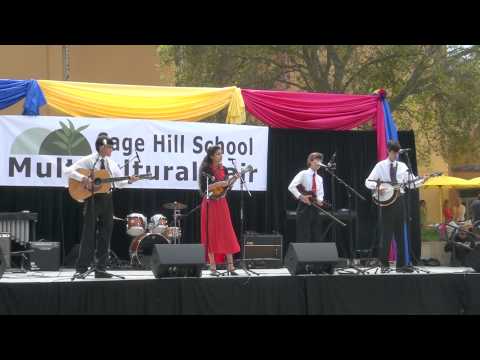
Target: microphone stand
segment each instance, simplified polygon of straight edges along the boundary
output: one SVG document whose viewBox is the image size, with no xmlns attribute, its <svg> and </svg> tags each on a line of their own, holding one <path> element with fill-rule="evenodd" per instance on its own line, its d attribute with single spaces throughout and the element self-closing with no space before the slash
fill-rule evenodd
<svg viewBox="0 0 480 360">
<path fill-rule="evenodd" d="M 245 263 L 245 250 L 244 227 L 244 186 L 247 191 L 251 199 L 252 196 L 244 180 L 243 176 L 239 176 L 240 182 L 240 218 L 241 222 L 240 233 L 240 239 L 242 240 L 243 246 L 241 258 L 239 262 L 241 268 L 248 276 L 252 273 L 259 276 L 260 274 L 249 269 L 248 268 Z M 230 159 L 234 168 L 235 173 L 240 175 L 236 166 L 234 159 Z M 227 273 L 228 271 L 228 265 L 227 267 Z"/>
<path fill-rule="evenodd" d="M 330 174 L 333 178 L 341 184 L 344 185 L 347 190 L 348 202 L 348 216 L 350 225 L 349 234 L 349 264 L 347 268 L 341 268 L 346 269 L 352 268 L 356 270 L 356 274 L 365 274 L 365 272 L 356 266 L 353 261 L 354 257 L 353 252 L 354 254 L 353 230 L 352 229 L 352 210 L 351 212 L 352 204 L 352 193 L 362 200 L 366 200 L 363 196 L 354 189 L 342 179 L 335 174 L 336 163 L 332 163 L 330 167 L 324 167 L 325 171 Z M 355 218 L 356 224 L 358 221 L 358 212 L 355 212 Z M 334 193 L 332 196 L 332 202 L 334 205 Z M 336 182 L 332 181 L 332 185 Z"/>
<path fill-rule="evenodd" d="M 404 152 L 407 162 L 406 161 L 407 169 L 407 183 L 402 185 L 405 191 L 405 196 L 403 202 L 403 206 L 404 220 L 406 223 L 406 228 L 404 232 L 404 239 L 406 235 L 407 236 L 407 240 L 404 245 L 408 247 L 408 251 L 406 253 L 409 258 L 405 260 L 406 266 L 411 266 L 414 271 L 418 273 L 421 272 L 430 273 L 429 271 L 425 270 L 413 265 L 412 258 L 418 263 L 418 259 L 416 259 L 413 253 L 411 246 L 411 223 L 412 221 L 410 203 L 410 192 L 411 188 L 410 184 L 415 182 L 412 169 L 411 162 L 408 152 Z"/>
</svg>

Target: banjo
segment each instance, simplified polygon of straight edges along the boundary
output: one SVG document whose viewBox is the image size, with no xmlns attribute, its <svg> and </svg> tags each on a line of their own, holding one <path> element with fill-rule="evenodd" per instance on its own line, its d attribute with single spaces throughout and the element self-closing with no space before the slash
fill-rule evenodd
<svg viewBox="0 0 480 360">
<path fill-rule="evenodd" d="M 392 185 L 390 182 L 381 182 L 379 187 L 376 187 L 372 192 L 372 199 L 375 204 L 379 206 L 384 207 L 391 205 L 397 200 L 400 194 L 400 188 L 405 185 L 416 182 L 422 179 L 426 180 L 431 177 L 440 176 L 443 174 L 440 172 L 436 172 L 422 177 L 416 177 L 416 178 L 403 183 L 400 183 Z M 384 190 L 379 193 L 377 189 Z M 375 180 L 368 180 L 374 182 L 378 182 Z"/>
</svg>

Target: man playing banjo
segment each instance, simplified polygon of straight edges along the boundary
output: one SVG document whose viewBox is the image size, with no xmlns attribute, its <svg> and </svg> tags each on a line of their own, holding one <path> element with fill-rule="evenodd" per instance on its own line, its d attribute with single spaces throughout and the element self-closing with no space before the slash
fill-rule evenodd
<svg viewBox="0 0 480 360">
<path fill-rule="evenodd" d="M 381 239 L 382 243 L 379 249 L 378 257 L 381 263 L 381 272 L 387 272 L 389 268 L 388 254 L 393 234 L 396 241 L 397 253 L 396 267 L 398 272 L 413 272 L 412 268 L 406 264 L 405 243 L 404 245 L 403 229 L 404 217 L 401 197 L 405 192 L 402 186 L 398 189 L 399 185 L 407 183 L 409 187 L 420 187 L 427 178 L 416 178 L 411 175 L 409 180 L 408 168 L 406 164 L 397 160 L 398 154 L 400 150 L 400 144 L 396 141 L 390 140 L 387 145 L 388 151 L 388 158 L 377 163 L 365 182 L 365 186 L 369 189 L 374 191 L 374 196 L 383 201 L 375 201 L 377 205 L 382 206 L 383 239 Z M 375 194 L 377 191 L 379 185 L 378 194 Z"/>
</svg>

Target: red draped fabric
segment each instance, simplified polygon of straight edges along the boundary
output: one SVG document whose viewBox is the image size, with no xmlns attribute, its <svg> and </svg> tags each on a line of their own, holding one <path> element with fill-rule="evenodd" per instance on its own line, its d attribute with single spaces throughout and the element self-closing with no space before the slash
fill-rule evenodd
<svg viewBox="0 0 480 360">
<path fill-rule="evenodd" d="M 381 161 L 386 155 L 386 138 L 382 97 L 378 95 L 354 95 L 319 93 L 262 90 L 242 89 L 242 94 L 246 108 L 251 114 L 269 126 L 275 128 L 290 128 L 314 130 L 349 130 L 371 120 L 377 132 L 377 158 Z"/>
</svg>

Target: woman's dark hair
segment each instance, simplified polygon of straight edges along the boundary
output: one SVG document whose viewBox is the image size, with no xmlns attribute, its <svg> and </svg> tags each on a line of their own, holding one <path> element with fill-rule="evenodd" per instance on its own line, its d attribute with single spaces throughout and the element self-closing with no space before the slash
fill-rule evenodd
<svg viewBox="0 0 480 360">
<path fill-rule="evenodd" d="M 400 152 L 399 151 L 401 147 L 398 141 L 393 140 L 389 140 L 387 144 L 387 146 L 388 152 L 392 151 L 396 152 Z"/>
<path fill-rule="evenodd" d="M 212 163 L 212 161 L 211 157 L 219 150 L 221 150 L 221 147 L 216 145 L 208 148 L 206 152 L 207 153 L 205 157 L 203 159 L 200 166 L 200 171 L 204 171 L 210 167 Z"/>
<path fill-rule="evenodd" d="M 205 187 L 205 179 L 203 173 L 211 174 L 210 166 L 212 165 L 212 161 L 211 157 L 219 150 L 221 150 L 220 146 L 215 145 L 208 148 L 206 152 L 206 156 L 203 159 L 200 166 L 198 180 L 199 178 L 199 188 L 201 193 L 202 193 L 206 190 Z"/>
</svg>

